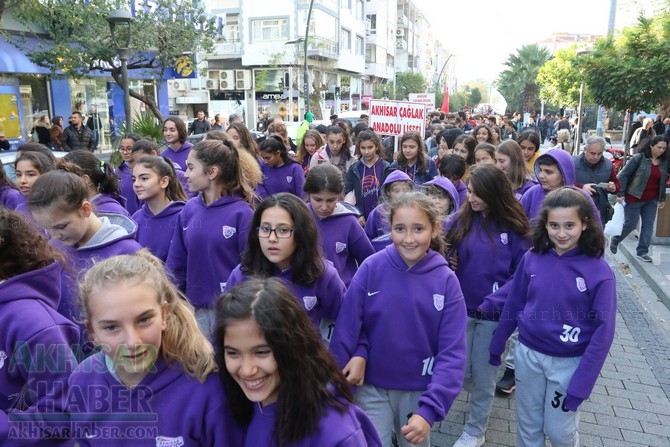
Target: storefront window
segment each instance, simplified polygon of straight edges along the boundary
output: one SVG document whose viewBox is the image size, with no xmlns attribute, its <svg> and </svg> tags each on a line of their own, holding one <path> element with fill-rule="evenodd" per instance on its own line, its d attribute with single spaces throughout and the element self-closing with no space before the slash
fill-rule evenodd
<svg viewBox="0 0 670 447">
<path fill-rule="evenodd" d="M 19 93 L 18 102 L 15 94 L 3 95 L 0 99 L 0 128 L 6 135 L 8 139 L 17 141 L 22 138 L 26 140 L 30 138 L 30 133 L 33 128 L 33 122 L 43 115 L 50 115 L 49 99 L 47 91 L 47 83 L 45 75 L 15 74 L 0 74 L 0 85 L 18 87 Z M 19 123 L 19 115 L 24 119 Z"/>
<path fill-rule="evenodd" d="M 98 148 L 108 147 L 110 143 L 109 109 L 107 87 L 107 79 L 103 78 L 96 78 L 92 79 L 82 79 L 70 82 L 72 110 L 81 112 L 85 119 L 84 124 L 93 130 L 95 145 Z"/>
</svg>

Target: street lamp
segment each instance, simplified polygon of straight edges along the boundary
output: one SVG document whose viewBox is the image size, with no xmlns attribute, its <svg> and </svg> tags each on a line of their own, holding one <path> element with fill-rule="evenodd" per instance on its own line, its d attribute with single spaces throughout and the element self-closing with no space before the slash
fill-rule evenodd
<svg viewBox="0 0 670 447">
<path fill-rule="evenodd" d="M 131 24 L 133 18 L 129 11 L 121 10 L 111 11 L 107 18 L 110 28 L 112 40 L 117 50 L 121 64 L 122 87 L 124 94 L 124 110 L 126 118 L 126 133 L 132 133 L 132 125 L 129 88 L 129 81 L 127 65 L 127 59 L 130 42 L 131 32 Z"/>
</svg>

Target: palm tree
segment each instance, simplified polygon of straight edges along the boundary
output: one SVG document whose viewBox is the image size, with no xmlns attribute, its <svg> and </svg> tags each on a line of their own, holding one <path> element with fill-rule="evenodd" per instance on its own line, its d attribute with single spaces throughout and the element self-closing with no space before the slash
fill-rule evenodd
<svg viewBox="0 0 670 447">
<path fill-rule="evenodd" d="M 505 64 L 508 68 L 501 73 L 497 82 L 498 89 L 511 107 L 521 106 L 523 112 L 535 113 L 535 101 L 538 91 L 538 87 L 536 80 L 539 70 L 550 58 L 551 56 L 548 50 L 540 47 L 536 44 L 522 46 L 521 49 L 517 50 L 517 54 L 510 54 Z"/>
</svg>

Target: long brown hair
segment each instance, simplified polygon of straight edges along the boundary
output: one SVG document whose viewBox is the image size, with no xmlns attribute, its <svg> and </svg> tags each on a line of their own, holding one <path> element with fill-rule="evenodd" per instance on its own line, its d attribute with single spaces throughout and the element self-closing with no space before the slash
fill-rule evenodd
<svg viewBox="0 0 670 447">
<path fill-rule="evenodd" d="M 468 187 L 473 193 L 487 204 L 488 208 L 482 223 L 482 227 L 493 241 L 489 229 L 491 223 L 495 223 L 500 227 L 526 238 L 530 239 L 530 224 L 522 207 L 514 195 L 511 184 L 503 171 L 491 164 L 475 166 L 468 177 Z M 452 218 L 459 223 L 450 229 L 445 237 L 449 247 L 457 247 L 460 243 L 471 230 L 473 221 L 477 214 L 467 201 Z"/>
</svg>

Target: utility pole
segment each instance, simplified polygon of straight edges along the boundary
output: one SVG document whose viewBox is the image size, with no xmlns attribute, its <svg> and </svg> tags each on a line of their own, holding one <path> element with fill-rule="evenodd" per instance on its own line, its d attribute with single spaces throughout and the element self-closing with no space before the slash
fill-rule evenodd
<svg viewBox="0 0 670 447">
<path fill-rule="evenodd" d="M 610 38 L 613 36 L 615 23 L 616 11 L 617 0 L 611 0 L 610 5 L 610 9 L 609 16 L 607 37 Z M 599 104 L 597 113 L 597 117 L 596 136 L 603 136 L 604 132 L 605 111 L 603 106 Z"/>
</svg>

